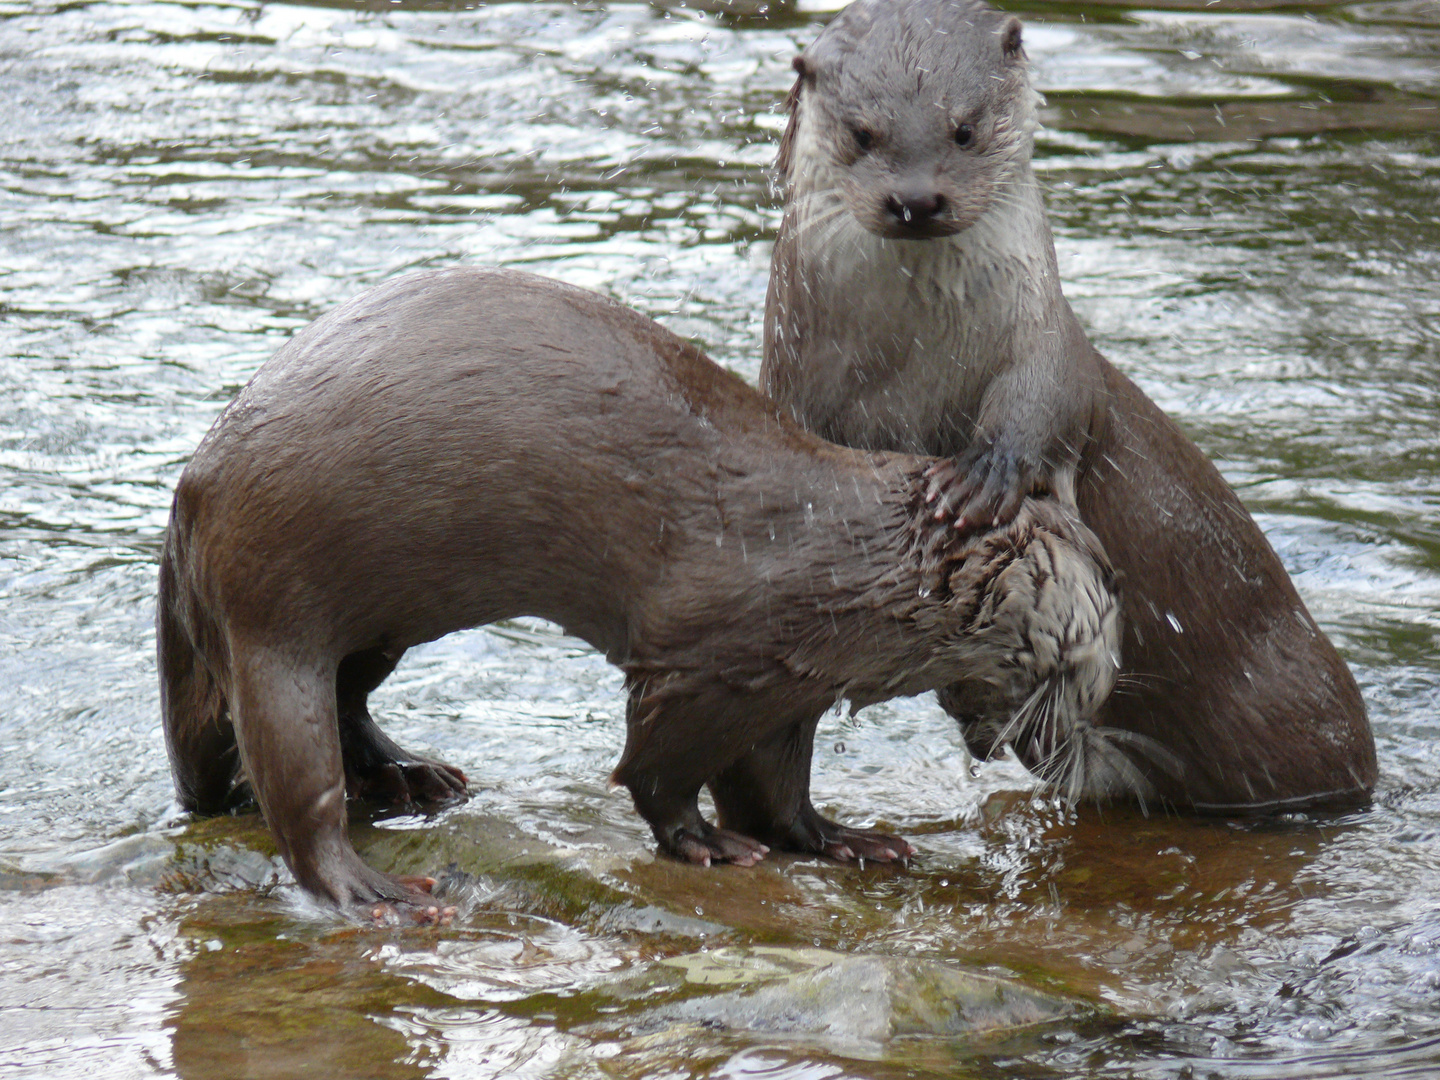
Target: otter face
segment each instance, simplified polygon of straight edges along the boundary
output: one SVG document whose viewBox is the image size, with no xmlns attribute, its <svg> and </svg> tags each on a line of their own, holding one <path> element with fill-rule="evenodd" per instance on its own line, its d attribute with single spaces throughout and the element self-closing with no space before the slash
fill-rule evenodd
<svg viewBox="0 0 1440 1080">
<path fill-rule="evenodd" d="M 833 188 L 857 223 L 878 236 L 900 239 L 925 239 L 954 235 L 973 225 L 1005 190 L 1008 181 L 1029 159 L 1035 116 L 1019 21 L 971 0 L 861 0 L 847 8 L 794 63 L 799 76 L 791 97 L 792 117 L 781 152 L 781 167 L 792 187 L 810 193 Z"/>
</svg>

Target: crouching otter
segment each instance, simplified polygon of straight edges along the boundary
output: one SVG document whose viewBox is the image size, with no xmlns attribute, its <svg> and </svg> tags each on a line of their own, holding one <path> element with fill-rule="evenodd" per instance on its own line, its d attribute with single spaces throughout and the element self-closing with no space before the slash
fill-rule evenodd
<svg viewBox="0 0 1440 1080">
<path fill-rule="evenodd" d="M 967 680 L 993 723 L 1035 715 L 1061 718 L 1048 747 L 1057 767 L 1105 738 L 1084 724 L 1114 684 L 1120 635 L 1112 572 L 1092 534 L 1056 499 L 1025 499 L 1009 526 L 964 537 L 934 519 L 924 497 L 934 459 L 841 449 L 801 430 L 756 391 L 647 318 L 592 294 L 522 273 L 457 269 L 405 277 L 372 290 L 311 324 L 263 366 L 207 434 L 178 483 L 159 573 L 157 631 L 165 736 L 181 804 L 201 812 L 222 809 L 246 781 L 300 884 L 341 907 L 378 901 L 426 904 L 421 887 L 366 867 L 346 838 L 346 783 L 402 798 L 459 792 L 462 773 L 406 754 L 373 725 L 365 699 L 411 645 L 502 618 L 539 615 L 592 644 L 627 673 L 627 740 L 613 780 L 627 787 L 663 852 L 693 862 L 754 863 L 772 846 L 848 859 L 901 860 L 913 850 L 902 839 L 842 826 L 817 814 L 809 799 L 809 765 L 817 720 L 842 697 L 857 706 Z M 696 796 L 709 785 L 719 826 L 701 817 Z"/>
<path fill-rule="evenodd" d="M 762 386 L 810 430 L 848 446 L 950 456 L 930 487 L 936 515 L 966 529 L 1004 524 L 1028 496 L 1046 492 L 1075 507 L 1113 560 L 1123 589 L 1125 670 L 1095 723 L 1131 735 L 1132 784 L 1116 787 L 1111 766 L 1081 780 L 1085 795 L 1148 794 L 1180 807 L 1227 812 L 1363 802 L 1377 779 L 1374 740 L 1354 678 L 1305 608 L 1273 550 L 1218 471 L 1167 416 L 1091 347 L 1061 291 L 1053 243 L 1030 161 L 1037 113 L 1018 20 L 972 0 L 860 0 L 844 10 L 799 57 L 778 164 L 786 197 L 766 303 Z M 972 687 L 940 694 L 982 757 L 1010 741 L 1027 761 L 1038 756 L 1025 734 L 974 715 Z"/>
</svg>

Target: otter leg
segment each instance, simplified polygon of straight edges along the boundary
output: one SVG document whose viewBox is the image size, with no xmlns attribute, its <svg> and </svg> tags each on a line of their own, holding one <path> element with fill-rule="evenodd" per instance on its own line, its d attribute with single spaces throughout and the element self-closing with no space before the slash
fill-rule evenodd
<svg viewBox="0 0 1440 1080">
<path fill-rule="evenodd" d="M 374 799 L 396 805 L 426 802 L 443 803 L 461 800 L 466 796 L 466 776 L 456 767 L 406 751 L 385 735 L 368 712 L 367 696 L 392 672 L 403 652 L 392 653 L 376 648 L 347 655 L 338 666 L 336 682 L 339 734 L 348 792 L 351 797 Z"/>
<path fill-rule="evenodd" d="M 741 833 L 711 825 L 698 810 L 698 792 L 715 770 L 715 763 L 733 759 L 747 728 L 746 715 L 764 715 L 735 707 L 748 699 L 724 687 L 712 686 L 688 691 L 674 686 L 633 685 L 627 706 L 627 744 L 611 780 L 629 788 L 637 811 L 648 823 L 662 851 L 684 861 L 707 866 L 716 861 L 750 867 L 769 851 L 767 846 Z"/>
<path fill-rule="evenodd" d="M 784 728 L 740 758 L 708 782 L 722 825 L 757 837 L 779 849 L 823 854 L 839 861 L 871 860 L 886 862 L 903 860 L 914 854 L 914 848 L 903 839 L 875 831 L 847 828 L 820 815 L 811 804 L 809 793 L 811 762 L 818 717 Z"/>
<path fill-rule="evenodd" d="M 179 803 L 185 810 L 205 814 L 220 813 L 246 801 L 245 785 L 237 784 L 239 764 L 235 735 L 225 701 L 200 657 L 186 647 L 187 655 L 178 657 L 163 644 L 160 651 L 163 725 L 169 760 Z"/>
<path fill-rule="evenodd" d="M 240 753 L 255 796 L 285 861 L 303 889 L 342 908 L 378 902 L 423 906 L 430 902 L 418 882 L 389 877 L 365 865 L 349 844 L 345 806 L 345 775 L 338 729 L 333 667 L 271 649 L 236 643 L 232 645 L 232 712 Z"/>
</svg>

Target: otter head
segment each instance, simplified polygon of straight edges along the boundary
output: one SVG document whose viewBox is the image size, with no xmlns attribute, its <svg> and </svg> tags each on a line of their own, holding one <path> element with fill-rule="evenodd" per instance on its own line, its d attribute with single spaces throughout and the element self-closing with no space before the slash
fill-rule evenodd
<svg viewBox="0 0 1440 1080">
<path fill-rule="evenodd" d="M 780 170 L 794 194 L 835 189 L 850 213 L 867 231 L 889 238 L 925 239 L 956 234 L 974 224 L 1029 161 L 1035 124 L 1035 104 L 1018 20 L 973 0 L 859 0 L 846 8 L 794 62 L 798 77 L 787 104 L 792 116 L 781 147 Z"/>
<path fill-rule="evenodd" d="M 938 691 L 942 706 L 958 719 L 970 754 L 984 761 L 1011 747 L 1021 762 L 1044 783 L 1072 801 L 1132 796 L 1144 800 L 1155 795 L 1149 774 L 1175 771 L 1176 756 L 1150 738 L 1102 726 L 1102 709 L 1119 681 L 1123 620 L 1119 580 L 1097 536 L 1081 522 L 1070 497 L 1026 497 L 1013 523 L 958 540 L 951 530 L 938 530 L 925 514 L 911 526 L 923 581 L 951 621 L 934 651 L 950 663 L 954 678 Z M 1069 494 L 1073 480 L 1062 481 Z"/>
</svg>

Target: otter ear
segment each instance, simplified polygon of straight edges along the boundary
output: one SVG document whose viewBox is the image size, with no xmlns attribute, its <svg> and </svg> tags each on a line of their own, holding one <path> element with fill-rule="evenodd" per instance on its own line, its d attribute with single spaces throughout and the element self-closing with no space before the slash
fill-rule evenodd
<svg viewBox="0 0 1440 1080">
<path fill-rule="evenodd" d="M 797 78 L 787 96 L 785 103 L 785 111 L 793 115 L 797 106 L 802 92 L 806 87 L 813 88 L 816 82 L 817 70 L 814 61 L 802 53 L 792 59 L 792 66 L 797 73 Z"/>
<path fill-rule="evenodd" d="M 778 172 L 782 178 L 788 178 L 792 157 L 792 149 L 799 121 L 798 106 L 802 91 L 807 85 L 813 88 L 815 80 L 815 71 L 813 63 L 802 53 L 793 59 L 792 66 L 797 73 L 797 79 L 788 94 L 784 106 L 789 118 L 785 131 L 782 136 L 776 163 Z"/>
<path fill-rule="evenodd" d="M 799 101 L 803 89 L 808 86 L 813 88 L 816 78 L 814 65 L 803 53 L 793 59 L 792 66 L 797 73 L 797 78 L 787 96 L 785 103 L 785 112 L 793 114 Z"/>
<path fill-rule="evenodd" d="M 1018 19 L 1011 17 L 1006 23 L 1001 31 L 1002 50 L 1007 60 L 1012 60 L 1022 55 L 1022 25 Z"/>
</svg>

